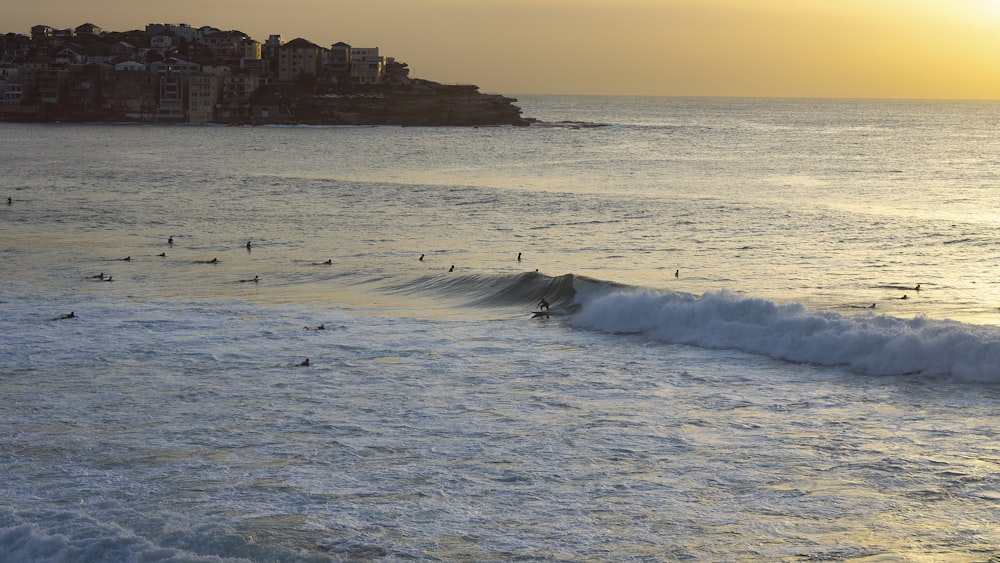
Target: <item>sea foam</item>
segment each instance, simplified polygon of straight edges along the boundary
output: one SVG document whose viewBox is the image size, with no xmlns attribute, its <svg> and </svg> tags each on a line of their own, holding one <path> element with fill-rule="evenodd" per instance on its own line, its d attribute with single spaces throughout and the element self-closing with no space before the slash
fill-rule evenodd
<svg viewBox="0 0 1000 563">
<path fill-rule="evenodd" d="M 826 311 L 811 311 L 799 304 L 779 304 L 768 300 L 743 296 L 729 292 L 711 292 L 701 296 L 645 290 L 621 290 L 583 300 L 581 311 L 569 321 L 578 327 L 612 333 L 633 333 L 668 342 L 717 349 L 736 349 L 792 362 L 843 367 L 867 375 L 904 375 L 949 376 L 968 381 L 1000 382 L 1000 332 L 994 329 L 948 321 L 931 320 L 921 317 L 905 319 L 869 312 L 847 315 Z"/>
</svg>

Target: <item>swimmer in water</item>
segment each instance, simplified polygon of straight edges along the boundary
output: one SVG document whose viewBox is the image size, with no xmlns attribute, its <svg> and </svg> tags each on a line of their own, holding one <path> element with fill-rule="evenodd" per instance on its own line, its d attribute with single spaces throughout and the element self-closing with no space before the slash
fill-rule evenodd
<svg viewBox="0 0 1000 563">
<path fill-rule="evenodd" d="M 108 276 L 108 277 L 103 279 L 102 281 L 108 282 L 112 282 L 113 281 L 112 276 Z"/>
</svg>

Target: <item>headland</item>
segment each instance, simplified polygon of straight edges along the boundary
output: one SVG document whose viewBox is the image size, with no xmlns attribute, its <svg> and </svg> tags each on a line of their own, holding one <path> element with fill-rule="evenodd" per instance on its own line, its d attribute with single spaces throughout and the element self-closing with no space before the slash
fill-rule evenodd
<svg viewBox="0 0 1000 563">
<path fill-rule="evenodd" d="M 275 34 L 262 43 L 237 30 L 225 31 L 209 26 L 195 28 L 186 24 L 149 24 L 142 30 L 113 32 L 88 23 L 71 29 L 57 29 L 43 24 L 32 27 L 30 35 L 9 33 L 0 37 L 0 121 L 71 122 L 206 123 L 245 125 L 276 124 L 342 125 L 459 126 L 529 125 L 535 121 L 524 117 L 512 97 L 481 93 L 476 85 L 448 85 L 411 77 L 407 64 L 379 53 L 378 47 L 353 47 L 341 41 L 325 48 L 300 37 L 287 42 Z"/>
</svg>

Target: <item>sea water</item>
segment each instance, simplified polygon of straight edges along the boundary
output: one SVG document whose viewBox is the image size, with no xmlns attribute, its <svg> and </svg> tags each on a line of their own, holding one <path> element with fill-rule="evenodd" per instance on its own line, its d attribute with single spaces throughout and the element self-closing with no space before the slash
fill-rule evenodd
<svg viewBox="0 0 1000 563">
<path fill-rule="evenodd" d="M 994 420 L 1000 400 L 1000 189 L 1000 103 L 954 102 L 557 97 L 521 97 L 524 113 L 543 122 L 528 128 L 244 127 L 0 123 L 0 561 L 662 560 L 991 560 L 1000 543 L 1000 451 Z M 542 297 L 552 304 L 551 317 L 530 318 Z"/>
</svg>

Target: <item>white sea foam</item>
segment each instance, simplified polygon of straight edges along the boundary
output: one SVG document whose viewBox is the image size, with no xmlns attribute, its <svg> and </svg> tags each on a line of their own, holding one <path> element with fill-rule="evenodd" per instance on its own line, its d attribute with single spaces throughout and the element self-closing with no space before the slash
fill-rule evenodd
<svg viewBox="0 0 1000 563">
<path fill-rule="evenodd" d="M 182 549 L 162 547 L 114 523 L 99 521 L 86 514 L 65 511 L 61 512 L 34 513 L 22 515 L 6 511 L 0 515 L 0 560 L 13 562 L 30 561 L 141 561 L 210 563 L 223 561 L 234 562 L 249 560 L 229 557 L 205 556 Z M 207 535 L 201 538 L 208 545 L 218 540 Z"/>
<path fill-rule="evenodd" d="M 782 304 L 727 292 L 710 292 L 699 297 L 671 292 L 635 291 L 617 291 L 582 303 L 582 311 L 572 318 L 573 325 L 613 333 L 638 333 L 665 341 L 709 348 L 731 348 L 795 362 L 832 366 L 844 366 L 861 373 L 875 375 L 949 375 L 965 380 L 1000 382 L 1000 331 L 992 328 L 921 318 L 903 319 L 869 312 L 849 315 L 826 311 L 811 311 L 798 304 Z"/>
</svg>

